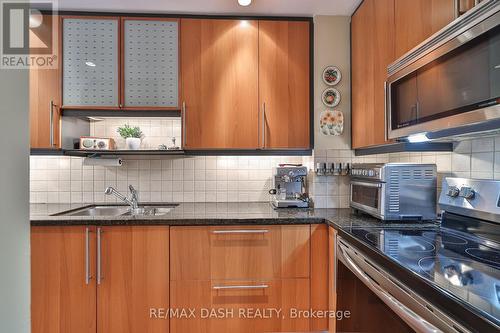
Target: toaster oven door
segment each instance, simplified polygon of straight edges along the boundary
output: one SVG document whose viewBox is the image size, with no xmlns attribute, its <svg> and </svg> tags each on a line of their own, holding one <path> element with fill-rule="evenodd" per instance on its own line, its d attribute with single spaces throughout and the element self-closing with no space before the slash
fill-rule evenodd
<svg viewBox="0 0 500 333">
<path fill-rule="evenodd" d="M 350 185 L 350 205 L 351 207 L 362 211 L 378 218 L 383 219 L 384 217 L 384 209 L 385 205 L 383 192 L 384 194 L 385 183 L 379 182 L 372 182 L 355 180 L 351 180 Z"/>
</svg>

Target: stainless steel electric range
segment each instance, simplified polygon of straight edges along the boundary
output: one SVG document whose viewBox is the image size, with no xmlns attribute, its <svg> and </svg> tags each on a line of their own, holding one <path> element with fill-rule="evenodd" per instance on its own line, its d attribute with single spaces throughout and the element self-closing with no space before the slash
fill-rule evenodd
<svg viewBox="0 0 500 333">
<path fill-rule="evenodd" d="M 416 332 L 463 332 L 476 331 L 480 332 L 500 330 L 500 181 L 475 180 L 456 178 L 445 178 L 439 202 L 444 210 L 440 226 L 433 228 L 395 227 L 385 224 L 379 227 L 354 227 L 348 232 L 352 239 L 338 236 L 338 258 L 402 319 Z M 359 245 L 366 244 L 368 249 L 372 249 L 410 273 L 408 279 L 396 278 L 393 271 L 375 261 Z M 416 281 L 415 286 L 419 280 L 434 288 L 442 299 L 447 297 L 451 300 L 446 307 L 436 305 L 434 293 L 413 290 L 411 281 Z M 469 310 L 471 315 L 468 319 L 459 313 L 463 309 Z M 474 323 L 471 318 L 480 318 Z"/>
</svg>

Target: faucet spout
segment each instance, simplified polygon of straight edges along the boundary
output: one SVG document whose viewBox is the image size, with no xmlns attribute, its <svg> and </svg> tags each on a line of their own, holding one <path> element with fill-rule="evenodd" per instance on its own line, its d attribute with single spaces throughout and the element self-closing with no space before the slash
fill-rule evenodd
<svg viewBox="0 0 500 333">
<path fill-rule="evenodd" d="M 136 190 L 130 185 L 129 188 L 131 192 L 131 199 L 129 199 L 125 196 L 112 187 L 107 187 L 105 191 L 103 192 L 107 195 L 113 195 L 124 202 L 128 204 L 133 210 L 137 210 L 138 208 L 138 195 Z"/>
</svg>

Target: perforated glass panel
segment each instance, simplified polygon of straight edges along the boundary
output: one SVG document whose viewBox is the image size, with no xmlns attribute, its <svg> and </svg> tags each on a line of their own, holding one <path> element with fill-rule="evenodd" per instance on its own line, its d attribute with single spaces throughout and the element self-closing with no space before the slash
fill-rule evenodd
<svg viewBox="0 0 500 333">
<path fill-rule="evenodd" d="M 142 106 L 159 107 L 178 107 L 178 23 L 174 21 L 136 20 L 127 20 L 124 24 L 124 72 L 125 106 L 138 107 Z"/>
<path fill-rule="evenodd" d="M 107 19 L 68 19 L 63 20 L 63 104 L 67 106 L 118 106 L 119 102 L 118 81 L 118 57 L 119 53 L 118 42 L 118 21 Z"/>
</svg>

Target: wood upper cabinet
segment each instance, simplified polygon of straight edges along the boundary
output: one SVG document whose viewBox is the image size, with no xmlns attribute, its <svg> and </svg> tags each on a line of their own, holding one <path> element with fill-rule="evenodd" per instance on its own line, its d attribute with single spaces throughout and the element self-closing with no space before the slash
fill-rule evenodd
<svg viewBox="0 0 500 333">
<path fill-rule="evenodd" d="M 385 112 L 385 83 L 387 76 L 387 67 L 394 59 L 394 0 L 365 0 L 353 15 L 351 24 L 352 80 L 352 147 L 359 148 L 387 143 L 386 139 Z"/>
<path fill-rule="evenodd" d="M 394 0 L 395 22 L 395 58 L 399 58 L 449 23 L 455 18 L 455 0 Z"/>
<path fill-rule="evenodd" d="M 97 232 L 100 251 L 100 261 L 97 268 L 101 270 L 97 278 L 97 333 L 140 333 L 145 332 L 164 333 L 169 332 L 169 325 L 168 320 L 157 318 L 150 318 L 150 309 L 169 308 L 169 226 L 123 226 L 113 226 L 111 227 L 98 227 Z"/>
<path fill-rule="evenodd" d="M 31 227 L 31 333 L 96 333 L 96 300 L 95 265 L 95 227 Z"/>
<path fill-rule="evenodd" d="M 352 83 L 352 148 L 361 148 L 389 143 L 386 139 L 385 92 L 384 84 L 387 78 L 387 66 L 449 23 L 454 19 L 454 0 L 364 0 L 352 17 L 351 25 Z"/>
<path fill-rule="evenodd" d="M 47 149 L 60 148 L 60 119 L 61 115 L 60 111 L 61 103 L 60 77 L 61 73 L 59 66 L 53 69 L 30 69 L 29 73 L 30 137 L 30 144 L 31 148 L 43 148 Z M 47 15 L 43 15 L 42 25 L 47 27 L 47 31 L 52 27 L 59 27 L 58 24 L 52 25 L 53 20 L 58 20 L 58 16 Z M 59 50 L 55 45 L 55 55 L 59 56 Z M 58 30 L 53 32 L 54 37 L 58 37 Z"/>
<path fill-rule="evenodd" d="M 259 91 L 260 125 L 261 125 L 259 143 L 262 148 L 294 148 L 305 149 L 310 148 L 310 34 L 310 23 L 298 21 L 264 21 L 259 21 Z"/>
<path fill-rule="evenodd" d="M 256 149 L 258 145 L 258 132 L 259 128 L 258 115 L 258 54 L 259 50 L 258 39 L 258 22 L 249 20 L 187 19 L 181 19 L 181 65 L 183 113 L 183 145 L 185 149 Z"/>
</svg>

